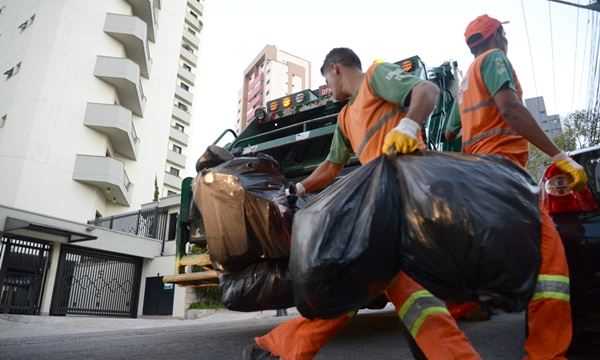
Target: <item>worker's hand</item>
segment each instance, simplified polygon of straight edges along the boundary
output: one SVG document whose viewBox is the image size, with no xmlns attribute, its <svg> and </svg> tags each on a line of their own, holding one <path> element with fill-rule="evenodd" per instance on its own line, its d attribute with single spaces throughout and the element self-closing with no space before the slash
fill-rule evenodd
<svg viewBox="0 0 600 360">
<path fill-rule="evenodd" d="M 407 154 L 418 150 L 418 145 L 417 134 L 421 126 L 416 122 L 408 118 L 403 118 L 398 125 L 387 134 L 384 140 L 384 145 L 381 151 L 387 155 L 392 155 L 397 153 L 402 154 Z"/>
<path fill-rule="evenodd" d="M 587 175 L 583 167 L 563 152 L 561 152 L 552 158 L 553 163 L 561 170 L 571 176 L 572 181 L 569 185 L 570 188 L 576 191 L 582 190 L 587 183 L 588 180 Z"/>
<path fill-rule="evenodd" d="M 298 182 L 300 183 L 293 184 L 286 188 L 285 193 L 286 196 L 303 196 L 307 193 L 302 183 Z"/>
</svg>

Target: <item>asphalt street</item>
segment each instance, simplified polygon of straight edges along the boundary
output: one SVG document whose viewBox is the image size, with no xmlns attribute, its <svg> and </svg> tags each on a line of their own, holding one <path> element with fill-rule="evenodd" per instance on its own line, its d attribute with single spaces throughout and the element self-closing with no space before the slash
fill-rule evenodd
<svg viewBox="0 0 600 360">
<path fill-rule="evenodd" d="M 210 324 L 195 323 L 191 325 L 186 325 L 156 328 L 109 331 L 90 333 L 0 339 L 0 359 L 42 359 L 46 360 L 95 359 L 109 360 L 114 359 L 146 360 L 157 359 L 197 360 L 201 359 L 216 360 L 225 360 L 240 359 L 243 347 L 250 342 L 253 337 L 263 334 L 283 319 L 279 318 L 262 319 Z M 349 360 L 354 359 L 412 359 L 408 346 L 402 335 L 396 316 L 392 311 L 377 313 L 361 314 L 343 331 L 319 353 L 317 359 Z M 484 359 L 499 359 L 515 360 L 521 358 L 524 335 L 523 315 L 501 315 L 488 322 L 460 324 Z M 569 357 L 574 360 L 585 360 L 600 359 L 600 355 Z"/>
</svg>

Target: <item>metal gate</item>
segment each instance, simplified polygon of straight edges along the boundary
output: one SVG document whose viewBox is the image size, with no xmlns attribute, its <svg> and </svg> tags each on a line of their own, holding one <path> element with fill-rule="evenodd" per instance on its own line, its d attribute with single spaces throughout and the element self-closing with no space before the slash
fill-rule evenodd
<svg viewBox="0 0 600 360">
<path fill-rule="evenodd" d="M 11 235 L 1 235 L 0 240 L 0 313 L 27 314 L 35 315 L 40 313 L 40 309 L 44 283 L 50 255 L 51 244 L 47 242 L 23 237 L 15 237 Z"/>
<path fill-rule="evenodd" d="M 80 315 L 136 317 L 137 312 L 142 260 L 134 257 L 85 248 L 63 245 L 60 256 L 53 296 L 51 310 L 51 315 L 62 315 L 71 314 Z"/>
</svg>

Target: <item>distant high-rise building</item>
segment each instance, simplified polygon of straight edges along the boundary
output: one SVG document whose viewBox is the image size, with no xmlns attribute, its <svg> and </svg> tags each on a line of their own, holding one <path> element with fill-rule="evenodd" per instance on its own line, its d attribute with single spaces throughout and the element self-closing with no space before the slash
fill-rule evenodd
<svg viewBox="0 0 600 360">
<path fill-rule="evenodd" d="M 562 134 L 562 129 L 559 115 L 547 115 L 544 99 L 541 96 L 539 97 L 530 98 L 525 100 L 525 104 L 527 108 L 547 135 L 551 138 L 554 138 Z"/>
<path fill-rule="evenodd" d="M 311 65 L 309 61 L 290 54 L 271 45 L 267 45 L 255 58 L 245 70 L 242 89 L 239 102 L 237 128 L 242 131 L 252 120 L 256 109 L 265 105 L 267 101 L 285 96 L 311 87 Z"/>
<path fill-rule="evenodd" d="M 0 204 L 75 221 L 83 221 L 136 209 L 153 199 L 156 183 L 162 196 L 179 192 L 186 162 L 185 151 L 187 147 L 195 80 L 194 70 L 197 63 L 198 36 L 203 26 L 203 0 L 172 1 L 156 0 L 113 0 L 91 1 L 67 0 L 0 0 L 0 170 Z"/>
</svg>

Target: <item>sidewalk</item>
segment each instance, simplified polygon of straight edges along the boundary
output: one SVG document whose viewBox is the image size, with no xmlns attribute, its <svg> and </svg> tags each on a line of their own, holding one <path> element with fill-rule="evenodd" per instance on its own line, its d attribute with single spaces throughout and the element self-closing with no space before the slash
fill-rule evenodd
<svg viewBox="0 0 600 360">
<path fill-rule="evenodd" d="M 191 326 L 242 321 L 250 321 L 275 317 L 275 311 L 268 311 L 245 313 L 222 310 L 193 310 L 194 320 L 182 320 L 169 317 L 144 317 L 136 319 L 128 318 L 114 318 L 71 316 L 41 316 L 0 314 L 0 340 L 4 339 L 77 334 L 108 331 L 144 329 L 179 326 Z M 295 309 L 288 309 L 289 316 L 295 316 L 297 313 Z"/>
</svg>

